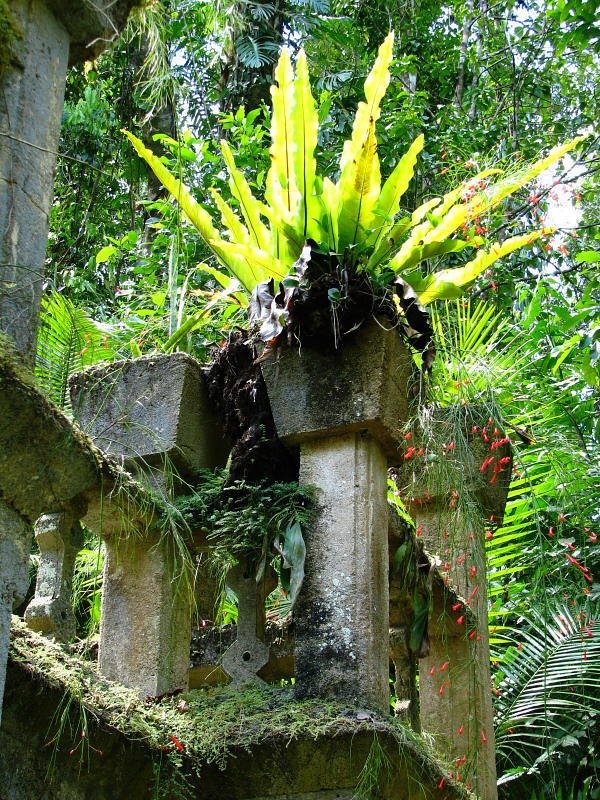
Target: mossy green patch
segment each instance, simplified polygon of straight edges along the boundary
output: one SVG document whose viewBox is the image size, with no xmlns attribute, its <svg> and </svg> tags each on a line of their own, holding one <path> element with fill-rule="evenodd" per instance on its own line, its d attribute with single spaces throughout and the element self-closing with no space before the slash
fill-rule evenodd
<svg viewBox="0 0 600 800">
<path fill-rule="evenodd" d="M 30 631 L 19 618 L 13 617 L 10 659 L 20 663 L 37 681 L 52 685 L 62 691 L 67 703 L 80 706 L 82 718 L 92 717 L 129 738 L 141 743 L 153 753 L 162 786 L 171 785 L 174 775 L 184 797 L 186 782 L 194 786 L 204 767 L 211 764 L 226 769 L 230 756 L 241 750 L 252 752 L 255 747 L 272 744 L 284 746 L 292 740 L 320 740 L 334 738 L 348 742 L 361 733 L 396 744 L 398 753 L 407 757 L 431 787 L 448 777 L 447 769 L 427 750 L 419 739 L 397 721 L 359 709 L 347 703 L 316 700 L 295 701 L 290 687 L 249 687 L 240 691 L 229 687 L 217 687 L 149 700 L 140 699 L 133 691 L 99 677 L 93 664 L 70 654 L 62 647 Z M 372 784 L 377 776 L 369 775 Z"/>
<path fill-rule="evenodd" d="M 12 47 L 16 41 L 23 38 L 23 33 L 14 16 L 9 7 L 8 0 L 0 0 L 0 76 L 4 72 L 11 63 L 12 53 Z"/>
</svg>

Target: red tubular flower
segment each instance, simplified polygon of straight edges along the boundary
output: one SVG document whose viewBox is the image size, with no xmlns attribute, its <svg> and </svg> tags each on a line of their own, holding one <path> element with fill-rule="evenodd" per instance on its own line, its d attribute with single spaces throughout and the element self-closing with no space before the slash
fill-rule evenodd
<svg viewBox="0 0 600 800">
<path fill-rule="evenodd" d="M 472 601 L 479 589 L 479 585 L 476 585 L 472 591 L 471 592 L 468 598 L 467 603 L 468 604 Z"/>
</svg>

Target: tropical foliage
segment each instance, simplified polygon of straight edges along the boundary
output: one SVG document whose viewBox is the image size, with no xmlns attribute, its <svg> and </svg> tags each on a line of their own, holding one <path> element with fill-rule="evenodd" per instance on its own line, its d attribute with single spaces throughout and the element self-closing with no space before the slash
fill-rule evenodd
<svg viewBox="0 0 600 800">
<path fill-rule="evenodd" d="M 600 306 L 598 200 L 598 44 L 593 2 L 436 2 L 400 4 L 379 0 L 365 2 L 200 3 L 195 0 L 153 0 L 106 55 L 69 75 L 48 253 L 47 286 L 38 368 L 41 382 L 58 402 L 65 402 L 65 375 L 90 359 L 183 347 L 205 360 L 213 345 L 245 322 L 249 289 L 272 274 L 283 282 L 302 251 L 309 229 L 320 252 L 375 276 L 374 289 L 388 292 L 400 275 L 427 301 L 427 290 L 459 293 L 445 284 L 444 271 L 461 269 L 499 244 L 552 226 L 557 231 L 500 258 L 463 284 L 471 299 L 440 305 L 432 314 L 438 352 L 431 381 L 417 387 L 423 402 L 484 404 L 518 449 L 505 522 L 488 541 L 492 632 L 502 796 L 583 800 L 598 794 L 598 736 L 591 714 L 598 701 L 592 636 L 583 660 L 582 621 L 597 619 L 598 517 Z M 386 28 L 397 30 L 386 95 L 377 120 L 377 148 L 369 119 L 358 154 L 388 180 L 365 172 L 364 192 L 351 194 L 351 163 L 342 182 L 344 151 L 357 154 L 356 105 L 368 101 L 363 86 Z M 277 132 L 277 106 L 295 98 L 303 68 L 302 47 L 312 66 L 311 92 L 301 98 L 308 111 L 306 191 L 298 158 L 286 161 L 294 182 L 288 186 L 271 164 L 269 130 Z M 180 183 L 192 187 L 189 196 L 207 211 L 223 255 L 215 254 L 124 139 L 119 129 L 131 130 Z M 474 206 L 527 172 L 522 165 L 591 129 L 593 134 L 547 172 L 488 211 Z M 81 616 L 97 602 L 97 563 L 90 543 L 88 560 L 81 567 Z M 396 171 L 406 168 L 407 183 L 394 215 L 373 213 Z M 266 108 L 280 45 L 287 45 L 285 66 L 279 66 L 274 114 Z M 266 250 L 258 247 L 236 192 L 248 201 Z M 453 191 L 472 192 L 476 176 L 487 185 L 443 208 Z M 449 231 L 451 221 L 467 209 L 481 212 Z M 398 237 L 388 249 L 381 231 L 391 223 Z M 435 197 L 439 202 L 413 221 L 413 213 Z M 521 744 L 522 720 L 531 721 L 529 738 Z M 340 306 L 335 289 L 328 298 L 333 312 Z M 212 144 L 225 138 L 225 154 Z M 293 81 L 292 96 L 280 91 Z M 412 142 L 401 160 L 397 151 Z"/>
<path fill-rule="evenodd" d="M 194 198 L 192 194 L 138 138 L 126 132 L 136 150 L 179 203 L 188 218 L 218 258 L 248 292 L 263 282 L 277 280 L 292 288 L 304 279 L 304 268 L 313 249 L 331 259 L 331 269 L 363 269 L 372 276 L 384 272 L 403 288 L 401 296 L 417 297 L 422 306 L 440 298 L 454 297 L 495 261 L 547 233 L 542 229 L 491 243 L 461 266 L 426 274 L 416 269 L 422 262 L 469 248 L 482 248 L 485 238 L 457 235 L 533 179 L 582 141 L 583 136 L 552 150 L 548 156 L 519 171 L 496 180 L 501 170 L 487 169 L 441 197 L 431 199 L 399 219 L 401 201 L 413 176 L 417 157 L 424 145 L 424 136 L 418 136 L 382 186 L 375 127 L 381 112 L 381 102 L 389 82 L 394 37 L 390 32 L 364 85 L 365 100 L 359 103 L 350 138 L 344 143 L 336 182 L 317 173 L 315 151 L 319 137 L 317 108 L 311 92 L 305 53 L 299 51 L 295 74 L 288 49 L 284 48 L 276 68 L 272 96 L 270 167 L 266 177 L 265 202 L 257 201 L 246 178 L 237 167 L 228 144 L 224 140 L 220 143 L 229 175 L 229 188 L 241 211 L 242 219 L 214 188 L 211 192 L 228 234 L 228 239 L 218 233 L 208 212 Z M 288 296 L 273 316 L 258 293 L 258 318 L 264 319 L 263 338 L 270 340 L 281 331 L 291 304 Z M 478 233 L 485 230 L 477 224 Z"/>
</svg>

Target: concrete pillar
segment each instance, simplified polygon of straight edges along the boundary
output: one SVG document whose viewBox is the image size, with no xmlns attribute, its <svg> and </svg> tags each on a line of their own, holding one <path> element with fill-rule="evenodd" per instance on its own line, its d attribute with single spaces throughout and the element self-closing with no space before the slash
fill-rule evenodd
<svg viewBox="0 0 600 800">
<path fill-rule="evenodd" d="M 42 0 L 10 0 L 10 8 L 23 34 L 23 39 L 14 43 L 12 64 L 0 78 L 0 328 L 11 336 L 27 361 L 34 361 L 49 213 L 69 51 L 69 34 Z"/>
<path fill-rule="evenodd" d="M 141 697 L 156 696 L 178 689 L 187 689 L 188 681 L 192 599 L 192 576 L 181 563 L 176 567 L 177 556 L 168 537 L 149 536 L 141 537 L 132 534 L 125 540 L 109 539 L 106 543 L 101 611 L 99 655 L 98 661 L 100 673 L 106 677 L 138 691 Z"/>
<path fill-rule="evenodd" d="M 74 566 L 77 554 L 83 545 L 83 536 L 80 523 L 71 513 L 55 513 L 41 516 L 36 522 L 34 531 L 40 552 L 40 562 L 38 570 L 35 595 L 25 611 L 25 620 L 30 628 L 61 641 L 67 641 L 75 635 L 75 620 L 71 597 Z"/>
<path fill-rule="evenodd" d="M 224 465 L 229 451 L 207 400 L 200 364 L 187 354 L 178 353 L 112 363 L 74 375 L 70 384 L 73 408 L 76 419 L 102 450 L 118 458 L 142 480 L 161 490 L 167 501 L 179 481 L 179 475 L 192 476 L 201 468 L 213 468 Z M 154 696 L 187 687 L 193 599 L 192 553 L 177 552 L 177 547 L 184 547 L 188 531 L 182 530 L 174 537 L 168 528 L 162 535 L 127 529 L 127 519 L 120 530 L 103 528 L 101 515 L 96 515 L 97 532 L 106 538 L 106 547 L 100 629 L 99 668 L 103 675 L 138 690 L 142 696 Z"/>
<path fill-rule="evenodd" d="M 9 0 L 9 8 L 23 36 L 12 43 L 10 64 L 0 75 L 0 329 L 12 337 L 26 362 L 33 363 L 42 286 L 49 211 L 58 144 L 67 64 L 96 56 L 116 34 L 125 21 L 134 0 L 98 0 L 93 3 L 80 0 Z"/>
<path fill-rule="evenodd" d="M 10 634 L 11 617 L 13 605 L 25 596 L 29 584 L 28 571 L 28 561 L 30 549 L 31 533 L 29 525 L 4 502 L 0 501 L 0 720 L 2 710 Z"/>
<path fill-rule="evenodd" d="M 453 606 L 441 582 L 434 584 L 430 626 L 430 652 L 420 663 L 420 716 L 423 730 L 435 736 L 437 746 L 452 760 L 463 782 L 470 783 L 481 800 L 497 799 L 495 752 L 487 611 L 487 590 L 483 527 L 465 519 L 459 512 L 450 513 L 439 507 L 416 510 L 416 520 L 426 549 L 443 560 L 445 580 L 455 589 Z"/>
<path fill-rule="evenodd" d="M 300 482 L 318 487 L 319 512 L 316 522 L 305 534 L 307 550 L 304 582 L 294 614 L 296 673 L 296 694 L 300 697 L 310 696 L 348 698 L 371 707 L 386 711 L 389 706 L 388 665 L 389 661 L 388 522 L 386 492 L 387 460 L 377 441 L 368 432 L 349 434 L 302 443 L 301 450 Z"/>
<path fill-rule="evenodd" d="M 334 353 L 282 348 L 273 359 L 261 362 L 278 436 L 288 445 L 300 445 L 300 482 L 318 487 L 318 515 L 311 529 L 304 532 L 307 550 L 304 583 L 294 610 L 296 678 L 296 695 L 343 698 L 385 711 L 389 709 L 389 624 L 387 473 L 388 459 L 397 463 L 399 434 L 407 417 L 408 387 L 411 382 L 412 360 L 396 332 L 371 320 Z"/>
</svg>

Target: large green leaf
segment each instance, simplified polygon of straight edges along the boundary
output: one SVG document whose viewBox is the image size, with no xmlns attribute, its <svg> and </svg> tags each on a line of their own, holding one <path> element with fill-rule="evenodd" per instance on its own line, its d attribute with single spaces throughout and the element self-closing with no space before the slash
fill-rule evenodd
<svg viewBox="0 0 600 800">
<path fill-rule="evenodd" d="M 367 136 L 363 142 L 351 172 L 354 182 L 351 187 L 340 181 L 340 196 L 341 202 L 338 214 L 338 247 L 341 253 L 348 247 L 364 240 L 371 228 L 374 218 L 373 211 L 380 192 L 380 170 L 374 126 L 374 122 L 370 121 Z"/>
<path fill-rule="evenodd" d="M 353 245 L 365 238 L 373 223 L 373 212 L 380 190 L 380 171 L 375 134 L 375 125 L 380 115 L 380 104 L 390 80 L 389 67 L 392 57 L 394 35 L 390 32 L 380 47 L 374 66 L 365 82 L 365 101 L 359 103 L 354 122 L 351 139 L 345 142 L 340 163 L 340 178 L 337 185 L 339 194 L 337 250 L 342 253 L 348 245 Z"/>
<path fill-rule="evenodd" d="M 214 226 L 210 215 L 194 198 L 187 187 L 169 171 L 159 158 L 136 137 L 127 131 L 122 131 L 132 143 L 138 155 L 146 161 L 161 182 L 177 201 L 188 218 L 225 267 L 237 278 L 246 290 L 251 291 L 256 282 L 265 279 L 264 271 L 249 265 L 246 259 L 237 254 L 228 251 L 222 246 L 228 243 L 221 239 L 217 230 Z"/>
<path fill-rule="evenodd" d="M 318 222 L 318 206 L 314 191 L 316 168 L 315 152 L 318 136 L 318 114 L 315 102 L 311 92 L 308 70 L 305 53 L 302 49 L 298 55 L 296 63 L 296 73 L 294 83 L 294 98 L 291 121 L 294 143 L 294 172 L 299 195 L 297 214 L 296 229 L 304 241 L 307 237 L 319 240 L 322 231 Z"/>
<path fill-rule="evenodd" d="M 477 256 L 462 267 L 447 269 L 428 275 L 415 272 L 403 274 L 403 278 L 416 292 L 422 305 L 426 305 L 436 300 L 457 298 L 462 294 L 462 287 L 470 283 L 498 259 L 524 246 L 532 243 L 542 235 L 545 231 L 537 231 L 528 234 L 512 237 L 501 243 L 494 243 L 488 251 L 483 250 L 479 252 Z M 465 243 L 454 240 L 445 242 L 434 243 L 417 248 L 414 257 L 423 260 L 418 255 L 429 252 L 433 255 L 441 254 L 445 247 L 455 242 L 463 247 L 450 248 L 448 252 L 464 248 Z M 405 264 L 410 263 L 411 256 L 406 256 Z M 439 253 L 436 252 L 436 244 L 440 249 Z"/>
<path fill-rule="evenodd" d="M 293 126 L 293 111 L 295 92 L 295 83 L 289 48 L 284 47 L 275 70 L 275 83 L 271 86 L 272 106 L 271 129 L 271 145 L 270 149 L 271 165 L 267 175 L 265 197 L 273 209 L 288 223 L 292 223 L 299 201 L 299 195 L 294 166 L 296 144 Z"/>
<path fill-rule="evenodd" d="M 476 189 L 482 180 L 493 174 L 497 174 L 499 170 L 486 170 L 456 189 L 445 195 L 435 214 L 413 229 L 410 235 L 390 263 L 390 267 L 395 271 L 402 274 L 416 247 L 435 242 L 442 242 L 452 235 L 462 226 L 469 223 L 498 205 L 505 198 L 524 186 L 568 152 L 576 147 L 585 137 L 580 136 L 562 145 L 553 148 L 548 155 L 530 166 L 504 178 L 491 186 L 487 185 L 470 197 L 469 189 Z M 445 292 L 436 297 L 453 297 L 457 296 L 448 285 Z M 472 278 L 455 285 L 465 285 Z M 449 283 L 447 276 L 442 281 Z M 527 244 L 527 236 L 522 242 Z"/>
<path fill-rule="evenodd" d="M 198 231 L 205 241 L 218 238 L 218 233 L 208 212 L 198 203 L 184 184 L 172 174 L 159 158 L 136 137 L 124 129 L 123 132 L 131 142 L 138 155 L 148 164 L 158 179 L 178 202 L 187 217 Z"/>
<path fill-rule="evenodd" d="M 234 242 L 228 242 L 221 240 L 208 242 L 214 250 L 224 258 L 229 259 L 236 257 L 245 263 L 252 276 L 251 281 L 244 287 L 253 286 L 271 278 L 281 280 L 288 273 L 288 267 L 273 256 L 255 247 L 250 243 L 246 244 Z"/>
<path fill-rule="evenodd" d="M 226 141 L 222 140 L 221 147 L 230 177 L 229 185 L 233 195 L 239 203 L 252 241 L 255 247 L 269 253 L 271 249 L 271 235 L 261 219 L 261 203 L 255 198 L 247 181 L 243 175 L 236 167 L 232 153 Z"/>
<path fill-rule="evenodd" d="M 247 243 L 251 240 L 248 230 L 244 225 L 236 213 L 231 207 L 220 195 L 213 187 L 210 191 L 214 201 L 221 214 L 222 222 L 230 232 L 232 240 L 239 243 Z"/>
<path fill-rule="evenodd" d="M 401 199 L 406 191 L 413 176 L 417 158 L 424 145 L 424 136 L 420 135 L 401 159 L 382 187 L 381 193 L 373 210 L 375 228 L 369 238 L 369 242 L 376 251 L 381 241 L 391 229 L 399 209 Z"/>
</svg>

